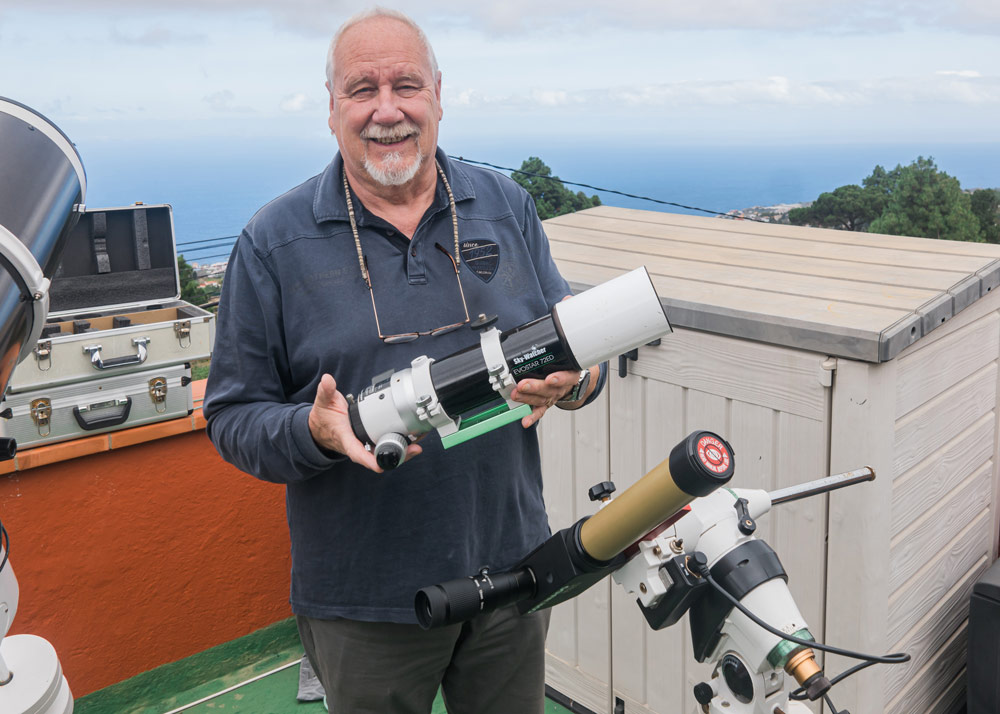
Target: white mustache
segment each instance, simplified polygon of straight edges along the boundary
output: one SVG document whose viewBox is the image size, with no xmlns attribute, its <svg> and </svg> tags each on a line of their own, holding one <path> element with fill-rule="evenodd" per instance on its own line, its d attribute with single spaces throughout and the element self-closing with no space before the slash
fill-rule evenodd
<svg viewBox="0 0 1000 714">
<path fill-rule="evenodd" d="M 393 142 L 402 140 L 412 135 L 418 136 L 420 132 L 417 126 L 409 122 L 401 122 L 391 126 L 387 126 L 376 124 L 371 125 L 362 131 L 361 138 L 367 140 L 376 140 Z"/>
</svg>

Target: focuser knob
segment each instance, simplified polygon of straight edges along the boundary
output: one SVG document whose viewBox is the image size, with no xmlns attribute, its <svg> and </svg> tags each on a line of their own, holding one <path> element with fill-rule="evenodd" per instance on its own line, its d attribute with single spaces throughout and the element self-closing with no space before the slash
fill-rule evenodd
<svg viewBox="0 0 1000 714">
<path fill-rule="evenodd" d="M 591 487 L 588 492 L 589 498 L 592 501 L 605 501 L 610 499 L 611 494 L 615 492 L 616 488 L 613 482 L 609 481 L 603 481 Z"/>
</svg>

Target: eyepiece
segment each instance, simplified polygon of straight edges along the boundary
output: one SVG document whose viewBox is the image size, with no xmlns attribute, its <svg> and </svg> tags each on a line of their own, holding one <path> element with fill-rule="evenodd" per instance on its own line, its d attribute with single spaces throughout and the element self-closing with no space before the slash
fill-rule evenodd
<svg viewBox="0 0 1000 714">
<path fill-rule="evenodd" d="M 385 470 L 390 470 L 396 468 L 405 460 L 406 450 L 408 442 L 405 436 L 395 433 L 389 433 L 384 435 L 380 438 L 375 446 L 374 451 L 376 461 L 381 468 Z"/>
<path fill-rule="evenodd" d="M 481 613 L 487 613 L 533 596 L 535 588 L 534 577 L 529 569 L 524 568 L 510 572 L 493 574 L 484 569 L 477 575 L 453 580 L 423 588 L 415 596 L 415 611 L 419 623 L 425 630 L 466 621 Z"/>
</svg>

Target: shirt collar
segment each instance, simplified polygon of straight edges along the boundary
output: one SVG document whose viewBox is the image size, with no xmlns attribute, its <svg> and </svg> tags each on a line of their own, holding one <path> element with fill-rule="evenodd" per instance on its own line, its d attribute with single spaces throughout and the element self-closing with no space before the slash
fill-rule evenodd
<svg viewBox="0 0 1000 714">
<path fill-rule="evenodd" d="M 349 219 L 344 193 L 342 177 L 343 160 L 339 152 L 319 176 L 313 200 L 313 213 L 317 223 L 329 221 L 348 221 Z M 451 185 L 456 203 L 475 198 L 474 188 L 466 166 L 459 162 L 452 162 L 441 148 L 437 148 L 435 157 L 442 167 Z M 359 225 L 364 225 L 364 211 L 356 211 Z"/>
</svg>

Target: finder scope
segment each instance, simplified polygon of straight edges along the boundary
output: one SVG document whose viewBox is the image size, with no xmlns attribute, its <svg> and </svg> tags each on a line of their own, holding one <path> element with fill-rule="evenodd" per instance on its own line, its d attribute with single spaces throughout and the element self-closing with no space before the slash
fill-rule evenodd
<svg viewBox="0 0 1000 714">
<path fill-rule="evenodd" d="M 693 433 L 673 448 L 669 457 L 600 509 L 598 513 L 556 533 L 509 571 L 498 573 L 481 572 L 477 575 L 453 580 L 423 588 L 415 595 L 415 611 L 420 625 L 426 629 L 454 624 L 511 604 L 516 604 L 522 613 L 550 607 L 576 596 L 625 563 L 628 548 L 662 525 L 671 523 L 684 514 L 684 508 L 696 498 L 706 496 L 730 480 L 734 471 L 733 451 L 727 442 L 712 432 L 700 431 Z"/>
<path fill-rule="evenodd" d="M 672 330 L 646 269 L 641 267 L 557 304 L 549 314 L 504 332 L 486 324 L 478 343 L 439 360 L 423 356 L 416 358 L 407 369 L 380 374 L 350 405 L 351 425 L 357 438 L 371 447 L 381 468 L 393 469 L 404 461 L 407 444 L 419 435 L 437 429 L 446 449 L 530 414 L 530 408 L 509 398 L 519 379 L 542 378 L 555 371 L 585 369 L 661 337 Z M 500 403 L 479 413 L 472 413 L 492 403 Z"/>
</svg>

